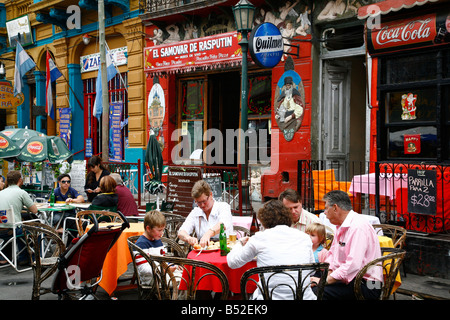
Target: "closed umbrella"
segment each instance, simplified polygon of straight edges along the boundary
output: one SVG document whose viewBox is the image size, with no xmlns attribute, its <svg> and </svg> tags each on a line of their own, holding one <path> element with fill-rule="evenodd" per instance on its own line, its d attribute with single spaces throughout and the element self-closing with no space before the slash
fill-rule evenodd
<svg viewBox="0 0 450 320">
<path fill-rule="evenodd" d="M 153 179 L 145 182 L 145 188 L 149 193 L 157 196 L 156 203 L 158 211 L 159 209 L 159 193 L 164 193 L 164 186 L 161 182 L 163 166 L 163 161 L 161 149 L 158 143 L 154 134 L 151 134 L 148 143 L 145 155 L 145 161 L 148 165 L 148 169 Z"/>
</svg>

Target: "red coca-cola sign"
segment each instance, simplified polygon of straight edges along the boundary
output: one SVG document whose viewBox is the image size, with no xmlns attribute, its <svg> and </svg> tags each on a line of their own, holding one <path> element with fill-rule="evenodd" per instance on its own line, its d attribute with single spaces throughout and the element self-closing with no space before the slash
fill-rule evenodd
<svg viewBox="0 0 450 320">
<path fill-rule="evenodd" d="M 437 34 L 437 23 L 436 14 L 432 13 L 424 16 L 417 17 L 385 23 L 380 23 L 379 26 L 373 26 L 372 29 L 368 29 L 368 49 L 370 53 L 374 53 L 390 51 L 394 51 L 403 48 L 412 48 L 421 46 L 434 45 Z"/>
<path fill-rule="evenodd" d="M 42 143 L 40 142 L 34 141 L 36 142 L 32 142 L 27 145 L 27 150 L 30 154 L 35 155 L 41 153 L 44 147 Z"/>
<path fill-rule="evenodd" d="M 8 147 L 9 145 L 8 141 L 3 137 L 0 137 L 0 149 L 4 149 Z"/>
</svg>

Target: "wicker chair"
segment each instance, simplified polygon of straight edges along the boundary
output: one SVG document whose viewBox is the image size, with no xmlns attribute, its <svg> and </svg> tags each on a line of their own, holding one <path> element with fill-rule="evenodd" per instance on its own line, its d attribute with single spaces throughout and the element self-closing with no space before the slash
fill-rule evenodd
<svg viewBox="0 0 450 320">
<path fill-rule="evenodd" d="M 359 271 L 355 279 L 354 289 L 355 295 L 358 300 L 365 300 L 361 290 L 361 286 L 363 278 L 370 268 L 377 267 L 381 267 L 383 270 L 384 281 L 382 284 L 378 283 L 373 283 L 373 285 L 379 285 L 381 290 L 380 300 L 388 300 L 392 292 L 396 277 L 399 271 L 401 265 L 405 256 L 406 252 L 405 250 L 397 248 L 381 248 L 382 256 L 370 262 Z"/>
<path fill-rule="evenodd" d="M 154 297 L 159 300 L 195 300 L 198 286 L 203 279 L 212 276 L 217 278 L 220 282 L 222 286 L 221 299 L 224 300 L 228 299 L 229 287 L 227 277 L 218 267 L 206 262 L 184 258 L 176 257 L 149 255 L 145 253 L 142 249 L 136 246 L 130 239 L 128 243 L 131 251 L 137 252 L 145 258 L 152 267 L 153 282 L 151 286 L 149 295 Z M 208 270 L 208 272 L 199 277 L 197 276 L 199 267 Z M 188 289 L 180 291 L 178 288 L 182 281 Z M 181 271 L 180 274 L 171 271 L 170 267 L 175 266 Z"/>
<path fill-rule="evenodd" d="M 242 298 L 245 300 L 249 300 L 252 294 L 248 292 L 248 283 L 252 282 L 256 284 L 257 289 L 262 296 L 264 300 L 272 300 L 272 298 L 276 298 L 279 293 L 279 289 L 284 289 L 284 293 L 292 294 L 292 300 L 302 300 L 306 291 L 310 286 L 309 280 L 311 276 L 315 276 L 320 273 L 320 280 L 317 286 L 316 296 L 318 300 L 322 299 L 324 289 L 328 272 L 329 263 L 313 263 L 311 264 L 289 265 L 282 265 L 257 267 L 247 270 L 243 275 L 240 283 Z M 256 276 L 259 276 L 259 282 Z M 280 281 L 280 277 L 284 278 Z"/>
<path fill-rule="evenodd" d="M 250 236 L 250 230 L 244 227 L 240 226 L 233 226 L 233 228 L 237 235 L 237 239 L 239 239 L 246 236 Z"/>
<path fill-rule="evenodd" d="M 155 298 L 156 292 L 152 284 L 144 284 L 138 272 L 136 261 L 136 253 L 138 251 L 140 255 L 142 250 L 135 250 L 135 248 L 139 248 L 135 244 L 140 236 L 132 236 L 127 239 L 128 245 L 132 259 L 133 263 L 134 271 L 134 278 L 136 279 L 138 290 L 138 298 L 141 300 L 145 300 Z M 161 239 L 167 251 L 166 255 L 167 254 L 172 256 L 185 258 L 186 256 L 184 249 L 180 245 L 174 241 L 170 239 L 163 237 Z"/>
<path fill-rule="evenodd" d="M 127 221 L 122 218 L 124 216 L 117 212 L 97 210 L 85 210 L 83 211 L 79 211 L 76 215 L 76 222 L 78 231 L 78 235 L 81 236 L 85 233 L 86 221 L 91 219 L 94 214 L 99 223 L 106 222 L 112 222 L 123 223 Z"/>
<path fill-rule="evenodd" d="M 374 224 L 373 227 L 376 231 L 378 233 L 380 233 L 380 229 L 383 233 L 383 235 L 385 235 L 391 238 L 393 242 L 394 248 L 398 248 L 401 249 L 403 248 L 405 244 L 406 234 L 406 229 L 402 227 L 398 226 L 391 225 L 385 224 Z"/>
<path fill-rule="evenodd" d="M 51 288 L 43 288 L 42 283 L 47 279 L 54 274 L 58 266 L 58 258 L 65 250 L 65 246 L 55 229 L 45 224 L 38 222 L 26 222 L 22 225 L 24 230 L 24 235 L 26 240 L 27 248 L 30 258 L 33 271 L 33 281 L 32 300 L 39 300 L 41 295 L 47 293 L 51 292 Z M 47 252 L 47 248 L 51 248 L 51 252 Z"/>
</svg>

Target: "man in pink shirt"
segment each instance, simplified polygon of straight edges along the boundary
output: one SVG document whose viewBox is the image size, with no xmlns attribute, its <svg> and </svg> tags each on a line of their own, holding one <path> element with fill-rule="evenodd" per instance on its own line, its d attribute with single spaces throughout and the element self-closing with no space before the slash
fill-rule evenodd
<svg viewBox="0 0 450 320">
<path fill-rule="evenodd" d="M 339 299 L 344 300 L 356 299 L 354 293 L 354 281 L 357 274 L 367 263 L 381 256 L 381 251 L 378 238 L 371 224 L 363 217 L 352 210 L 351 202 L 347 193 L 336 190 L 326 194 L 323 199 L 325 202 L 325 214 L 332 224 L 337 225 L 333 242 L 325 260 L 329 264 L 329 270 L 323 298 L 325 300 Z M 362 293 L 366 299 L 378 299 L 381 292 L 381 287 L 380 283 L 383 279 L 382 267 L 373 267 L 364 277 L 365 280 L 362 285 Z M 318 282 L 319 278 L 312 278 L 312 281 Z"/>
</svg>

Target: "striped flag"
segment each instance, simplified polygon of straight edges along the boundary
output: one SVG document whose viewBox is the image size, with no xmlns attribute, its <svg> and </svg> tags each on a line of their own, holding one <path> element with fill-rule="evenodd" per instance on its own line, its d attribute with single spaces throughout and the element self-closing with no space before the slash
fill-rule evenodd
<svg viewBox="0 0 450 320">
<path fill-rule="evenodd" d="M 54 120 L 53 102 L 52 93 L 52 82 L 56 81 L 62 75 L 54 63 L 48 50 L 47 49 L 46 74 L 46 113 Z"/>
<path fill-rule="evenodd" d="M 97 118 L 99 121 L 101 116 L 103 107 L 102 104 L 102 93 L 101 76 L 102 78 L 101 65 L 98 70 L 98 75 L 96 85 L 96 96 L 94 104 L 93 113 Z M 114 64 L 112 56 L 108 49 L 106 49 L 107 81 L 108 82 L 115 77 L 114 76 L 117 74 L 117 70 Z"/>
<path fill-rule="evenodd" d="M 16 49 L 15 67 L 14 80 L 14 96 L 22 92 L 23 85 L 23 81 L 22 77 L 30 70 L 37 65 L 35 63 L 31 58 L 26 52 L 23 48 L 19 42 L 17 42 Z"/>
</svg>

